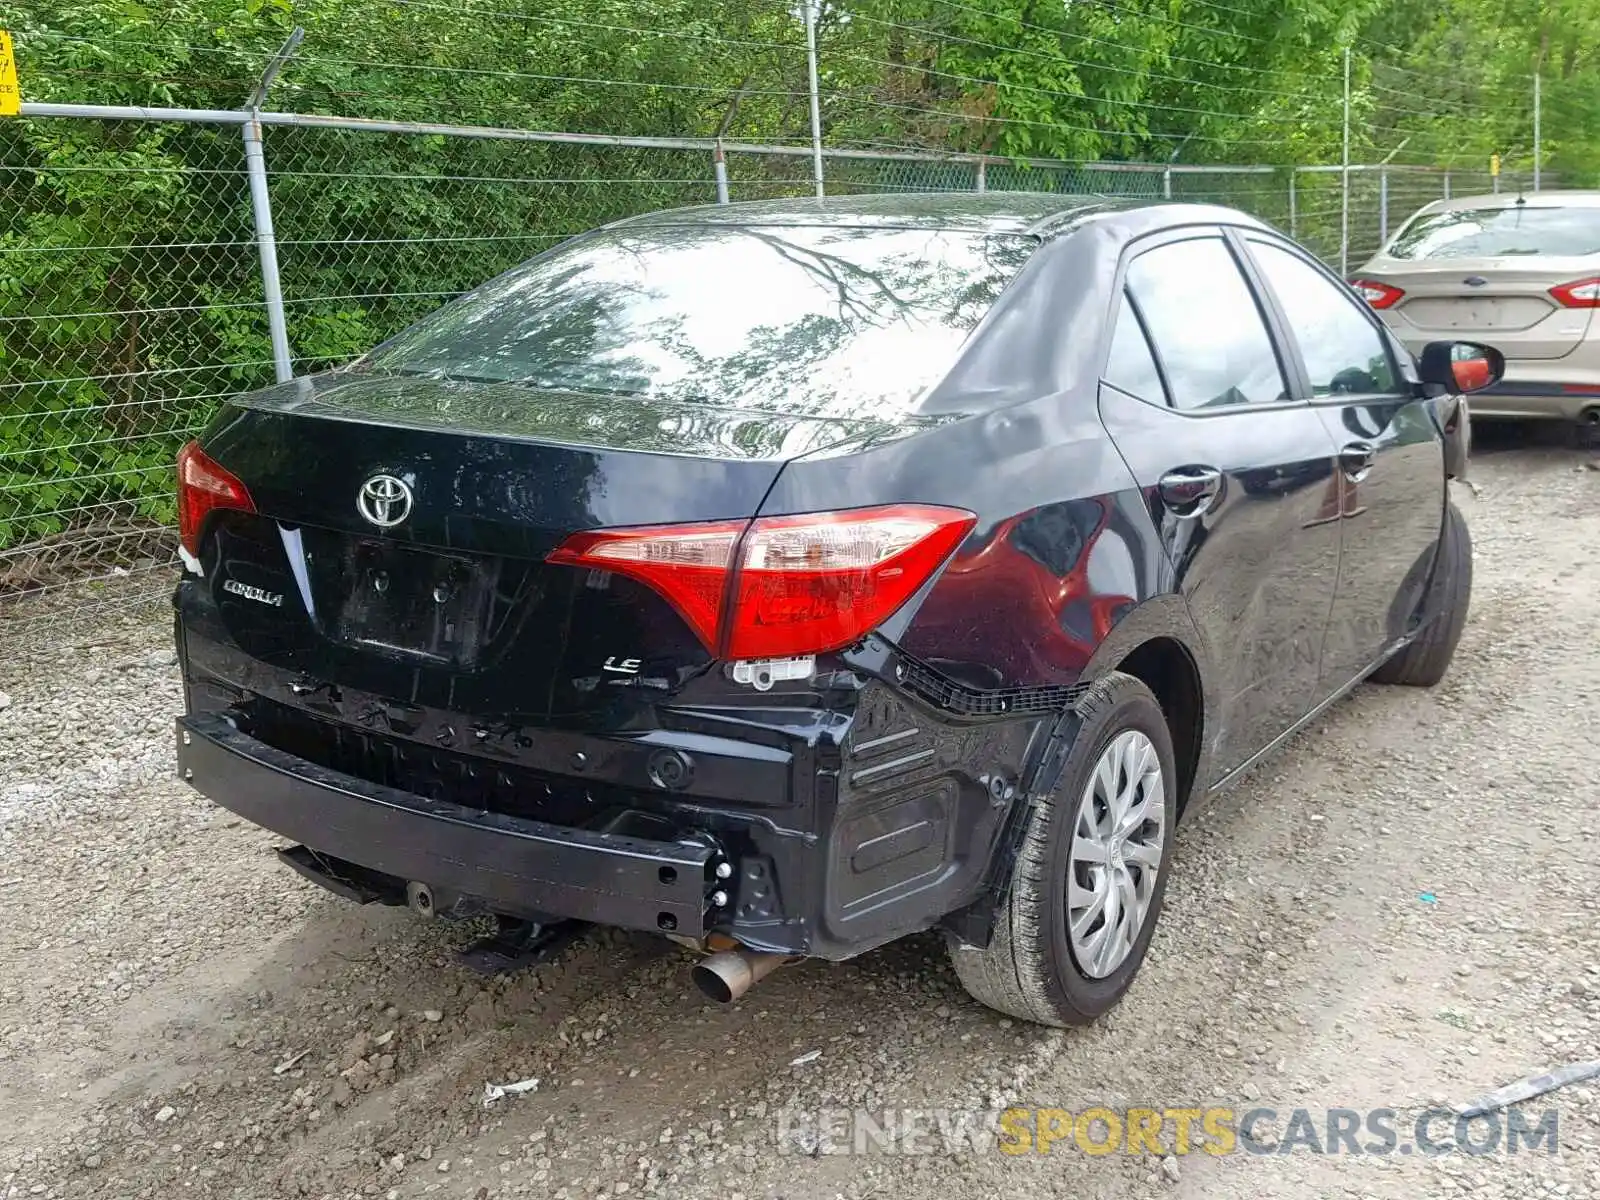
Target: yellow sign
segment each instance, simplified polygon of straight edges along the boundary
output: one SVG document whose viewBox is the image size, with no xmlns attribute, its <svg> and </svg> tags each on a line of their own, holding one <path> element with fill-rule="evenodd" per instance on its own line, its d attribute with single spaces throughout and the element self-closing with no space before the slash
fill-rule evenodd
<svg viewBox="0 0 1600 1200">
<path fill-rule="evenodd" d="M 1498 177 L 1501 172 L 1501 159 L 1499 154 L 1492 154 L 1490 160 L 1490 173 L 1492 177 Z"/>
<path fill-rule="evenodd" d="M 20 112 L 21 97 L 11 35 L 7 32 L 0 29 L 0 117 L 17 116 Z"/>
</svg>

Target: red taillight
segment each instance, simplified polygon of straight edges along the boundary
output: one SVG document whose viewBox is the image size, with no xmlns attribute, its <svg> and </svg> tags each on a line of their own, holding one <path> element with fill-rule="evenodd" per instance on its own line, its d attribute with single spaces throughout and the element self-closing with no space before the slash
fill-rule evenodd
<svg viewBox="0 0 1600 1200">
<path fill-rule="evenodd" d="M 1600 277 L 1591 277 L 1552 287 L 1549 292 L 1562 306 L 1570 308 L 1600 308 Z"/>
<path fill-rule="evenodd" d="M 1403 290 L 1380 282 L 1362 279 L 1351 280 L 1351 285 L 1363 296 L 1373 309 L 1387 309 L 1396 304 L 1404 295 Z"/>
<path fill-rule="evenodd" d="M 198 557 L 200 533 L 206 516 L 215 510 L 230 510 L 251 513 L 256 511 L 252 499 L 242 482 L 215 462 L 201 450 L 197 442 L 190 442 L 179 453 L 177 462 L 178 474 L 178 506 L 180 542 L 189 553 Z"/>
<path fill-rule="evenodd" d="M 574 534 L 546 558 L 551 562 L 607 570 L 633 578 L 653 588 L 676 607 L 699 639 L 711 649 L 716 647 L 729 570 L 735 547 L 749 522 L 739 520 L 688 525 L 622 528 Z"/>
<path fill-rule="evenodd" d="M 829 513 L 762 518 L 753 523 L 743 542 L 726 656 L 736 659 L 789 657 L 838 649 L 857 641 L 893 614 L 939 567 L 973 527 L 976 517 L 965 511 L 914 504 Z"/>
<path fill-rule="evenodd" d="M 549 561 L 612 571 L 645 582 L 675 606 L 708 649 L 734 659 L 782 658 L 814 654 L 846 647 L 883 623 L 934 573 L 972 528 L 977 518 L 962 510 L 922 505 L 891 506 L 727 522 L 604 530 L 575 534 L 549 556 Z"/>
</svg>

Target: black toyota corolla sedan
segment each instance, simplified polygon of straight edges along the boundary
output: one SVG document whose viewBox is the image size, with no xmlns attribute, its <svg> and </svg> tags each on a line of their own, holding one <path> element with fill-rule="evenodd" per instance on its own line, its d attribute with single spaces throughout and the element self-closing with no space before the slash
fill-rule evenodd
<svg viewBox="0 0 1600 1200">
<path fill-rule="evenodd" d="M 1489 348 L 1438 342 L 1415 361 L 1347 285 L 1267 225 L 1225 208 L 992 194 L 775 201 L 652 213 L 578 236 L 481 286 L 342 369 L 233 398 L 178 463 L 184 576 L 174 599 L 188 711 L 177 723 L 182 776 L 212 800 L 296 843 L 280 853 L 299 872 L 350 899 L 499 922 L 468 954 L 484 970 L 535 961 L 586 921 L 661 933 L 701 951 L 696 980 L 725 1001 L 793 958 L 845 959 L 917 930 L 943 930 L 960 980 L 986 1005 L 1046 1025 L 1089 1021 L 1119 1000 L 1140 965 L 1161 907 L 1177 822 L 1363 679 L 1428 686 L 1445 673 L 1468 610 L 1472 550 L 1446 482 L 1466 465 L 1465 392 L 1492 382 L 1504 364 Z"/>
</svg>

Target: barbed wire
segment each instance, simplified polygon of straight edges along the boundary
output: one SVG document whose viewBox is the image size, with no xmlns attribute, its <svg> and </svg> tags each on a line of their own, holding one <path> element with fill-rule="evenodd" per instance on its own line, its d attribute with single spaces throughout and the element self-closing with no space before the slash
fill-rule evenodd
<svg viewBox="0 0 1600 1200">
<path fill-rule="evenodd" d="M 1002 94 L 1037 95 L 1102 112 L 1107 109 L 1194 118 L 1213 124 L 1333 132 L 1343 120 L 1327 94 L 1315 88 L 1293 92 L 1226 84 L 1102 62 L 1095 63 L 962 36 L 942 30 L 852 12 L 852 20 L 944 44 L 968 45 L 1068 65 L 1080 70 L 1137 76 L 1305 106 L 1312 110 L 1284 116 L 1260 105 L 1253 110 L 1225 107 L 1212 108 L 1078 92 L 983 77 L 924 64 L 902 63 L 837 49 L 830 60 L 997 90 Z M 977 124 L 992 128 L 1056 128 L 1124 144 L 1130 139 L 1248 148 L 1275 146 L 1274 137 L 1248 137 L 1202 128 L 1183 133 L 1073 119 L 1040 122 L 1005 114 L 975 114 L 928 104 L 900 104 L 872 94 L 835 86 L 826 91 L 831 113 L 921 113 L 924 118 L 952 126 Z M 300 56 L 305 64 L 554 83 L 597 89 L 615 87 L 644 91 L 730 96 L 729 87 L 662 80 L 635 80 L 435 63 L 398 63 L 376 58 L 342 57 L 306 52 Z M 798 50 L 798 42 L 707 35 L 694 32 L 492 9 L 464 9 L 463 13 L 517 21 L 625 31 L 642 35 L 715 41 L 722 46 Z M 1474 120 L 1503 110 L 1490 99 L 1443 98 L 1429 109 L 1410 103 L 1415 94 L 1370 80 L 1361 86 L 1384 97 L 1378 118 L 1387 120 L 1399 114 L 1434 121 L 1444 113 Z M 1009 21 L 1021 28 L 1122 48 L 1128 45 L 1022 20 L 958 0 L 933 0 L 948 10 Z M 1446 137 L 1442 130 L 1426 127 L 1407 131 L 1420 147 L 1395 153 L 1394 162 L 1423 163 L 1446 157 L 1457 160 L 1457 151 L 1423 148 Z M 769 87 L 747 79 L 736 92 L 743 98 L 799 99 L 807 94 L 793 87 Z M 248 57 L 253 53 L 242 48 L 179 44 L 186 52 Z M 875 139 L 850 144 L 916 149 L 927 141 Z M 402 6 L 425 11 L 446 11 L 450 6 L 425 0 L 397 0 Z M 1210 67 L 1239 67 L 1265 78 L 1272 70 L 1225 63 L 1176 59 Z M 350 99 L 373 98 L 371 91 L 345 87 L 333 94 Z M 774 134 L 767 139 L 799 145 L 807 139 L 799 134 Z M 1200 5 L 1234 15 L 1248 12 L 1229 4 Z M 163 44 L 130 38 L 120 44 L 162 49 Z M 57 40 L 91 45 L 91 40 L 55 34 Z M 1143 15 L 1159 23 L 1172 23 L 1159 13 Z M 793 22 L 793 13 L 776 7 L 772 11 Z M 417 102 L 436 105 L 435 96 Z"/>
<path fill-rule="evenodd" d="M 1101 0 L 1102 6 L 1115 11 L 1127 11 L 1138 20 L 1201 32 L 1210 35 L 1224 36 L 1258 44 L 1264 43 L 1270 39 L 1234 31 L 1218 30 L 1213 27 L 1195 25 L 1148 8 L 1132 9 L 1113 0 Z M 973 14 L 1017 24 L 1021 28 L 1056 34 L 1066 32 L 1059 29 L 1034 24 L 1000 13 L 960 3 L 956 0 L 933 0 L 935 2 Z M 1203 8 L 1218 8 L 1222 6 L 1190 0 L 1191 6 Z M 1238 12 L 1243 10 L 1228 10 Z"/>
<path fill-rule="evenodd" d="M 917 33 L 929 39 L 969 45 L 1057 64 L 1066 63 L 1106 70 L 1105 64 L 1077 62 L 1068 58 L 1020 47 L 1009 46 L 951 34 L 921 26 L 889 21 L 864 14 L 854 14 L 853 19 L 887 28 Z M 1163 51 L 1161 56 L 1165 61 L 1178 62 L 1215 69 L 1234 70 L 1259 77 L 1271 76 L 1276 73 L 1268 69 L 1169 54 Z M 1085 43 L 1120 49 L 1137 49 L 1126 43 L 1116 42 L 1077 32 L 1067 33 L 1021 22 L 1024 28 L 1038 30 Z M 1188 84 L 1193 81 L 1186 77 L 1152 74 L 1151 77 Z M 965 9 L 953 0 L 936 0 Z"/>
<path fill-rule="evenodd" d="M 476 8 L 440 3 L 436 0 L 385 0 L 390 4 L 406 8 L 430 10 L 449 13 L 459 16 L 487 16 L 538 24 L 553 25 L 651 37 L 670 38 L 728 47 L 791 50 L 805 53 L 805 42 L 785 43 L 694 33 L 678 30 L 629 26 L 528 13 Z"/>
<path fill-rule="evenodd" d="M 1107 105 L 1230 119 L 1251 119 L 1251 114 L 1093 96 L 974 76 L 923 66 L 914 66 L 848 54 L 841 57 L 877 67 L 963 82 L 977 83 L 1003 91 L 1042 95 L 1073 100 L 1078 103 Z M 1180 78 L 1102 64 L 1095 64 L 1040 54 L 1040 58 L 1059 65 L 1066 65 L 1097 71 L 1101 70 L 1183 82 Z M 883 23 L 894 29 L 911 30 L 920 28 L 889 23 Z M 1288 93 L 1276 93 L 1299 100 L 1309 97 Z M 970 42 L 975 45 L 990 47 L 990 43 Z M 1283 123 L 1292 122 L 1293 118 L 1281 118 Z M 964 42 L 969 40 L 956 37 L 955 41 Z"/>
</svg>

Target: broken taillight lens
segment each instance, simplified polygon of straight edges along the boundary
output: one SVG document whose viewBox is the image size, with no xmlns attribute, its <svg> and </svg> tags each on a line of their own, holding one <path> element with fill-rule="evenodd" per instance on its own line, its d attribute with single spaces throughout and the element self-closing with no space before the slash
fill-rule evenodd
<svg viewBox="0 0 1600 1200">
<path fill-rule="evenodd" d="M 181 450 L 177 458 L 179 534 L 182 547 L 198 559 L 200 538 L 206 516 L 217 509 L 256 513 L 255 505 L 243 483 L 204 453 L 193 440 Z"/>
<path fill-rule="evenodd" d="M 957 509 L 909 504 L 738 521 L 604 530 L 575 534 L 549 556 L 549 561 L 613 571 L 651 586 L 677 609 L 707 648 L 732 659 L 782 658 L 820 653 L 848 646 L 879 626 L 921 587 L 956 548 L 977 521 L 972 513 Z"/>
</svg>

